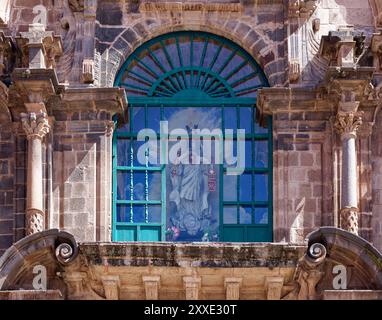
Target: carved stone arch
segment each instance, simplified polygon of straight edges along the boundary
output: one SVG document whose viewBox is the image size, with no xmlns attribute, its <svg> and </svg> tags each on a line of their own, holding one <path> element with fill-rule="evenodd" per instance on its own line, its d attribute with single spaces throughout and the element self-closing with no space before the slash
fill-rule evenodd
<svg viewBox="0 0 382 320">
<path fill-rule="evenodd" d="M 107 86 L 112 86 L 117 73 L 120 68 L 129 56 L 139 47 L 144 43 L 152 39 L 170 32 L 183 31 L 202 31 L 207 32 L 229 39 L 247 51 L 250 56 L 252 56 L 262 69 L 268 81 L 271 86 L 284 86 L 284 77 L 279 77 L 280 73 L 285 72 L 286 68 L 283 64 L 284 60 L 282 59 L 277 60 L 277 54 L 269 43 L 261 42 L 267 44 L 263 47 L 259 48 L 255 45 L 258 42 L 254 40 L 261 36 L 257 34 L 256 30 L 252 30 L 251 27 L 240 21 L 246 31 L 244 35 L 238 31 L 233 32 L 225 25 L 217 26 L 210 24 L 199 25 L 181 24 L 176 25 L 170 24 L 162 25 L 158 22 L 152 19 L 151 29 L 141 28 L 138 29 L 137 25 L 142 24 L 142 22 L 138 22 L 133 26 L 120 34 L 113 43 L 109 50 L 109 60 L 114 64 L 107 76 Z"/>
<path fill-rule="evenodd" d="M 33 290 L 33 279 L 35 275 L 33 270 L 35 266 L 42 266 L 46 268 L 47 273 L 47 289 L 58 289 L 65 292 L 65 285 L 59 277 L 57 277 L 57 272 L 62 270 L 62 267 L 70 263 L 77 257 L 78 249 L 76 242 L 73 236 L 66 232 L 55 229 L 51 229 L 31 235 L 22 239 L 11 246 L 0 258 L 0 291 L 9 290 L 17 290 L 21 288 L 28 290 Z"/>
</svg>

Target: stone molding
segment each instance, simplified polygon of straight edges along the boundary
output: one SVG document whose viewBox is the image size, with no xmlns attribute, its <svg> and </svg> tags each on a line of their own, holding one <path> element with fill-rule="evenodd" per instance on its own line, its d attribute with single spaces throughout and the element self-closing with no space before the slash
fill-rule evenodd
<svg viewBox="0 0 382 320">
<path fill-rule="evenodd" d="M 311 16 L 317 7 L 317 0 L 289 0 L 288 3 L 288 10 L 289 18 L 307 18 Z"/>
</svg>

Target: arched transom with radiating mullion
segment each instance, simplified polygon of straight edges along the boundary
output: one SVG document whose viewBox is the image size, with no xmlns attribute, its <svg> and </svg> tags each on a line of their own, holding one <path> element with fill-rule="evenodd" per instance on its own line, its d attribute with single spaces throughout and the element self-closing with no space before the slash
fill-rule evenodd
<svg viewBox="0 0 382 320">
<path fill-rule="evenodd" d="M 208 33 L 200 32 L 196 33 L 190 32 L 177 32 L 154 39 L 148 42 L 131 55 L 122 68 L 124 72 L 120 73 L 116 82 L 125 88 L 129 97 L 185 97 L 208 98 L 256 97 L 257 90 L 262 87 L 266 80 L 262 72 L 245 51 L 232 42 Z"/>
</svg>

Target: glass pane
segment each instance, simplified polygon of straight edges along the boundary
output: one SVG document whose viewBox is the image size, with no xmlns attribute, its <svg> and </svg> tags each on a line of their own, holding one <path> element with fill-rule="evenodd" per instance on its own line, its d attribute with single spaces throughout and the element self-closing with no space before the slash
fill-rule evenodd
<svg viewBox="0 0 382 320">
<path fill-rule="evenodd" d="M 162 181 L 161 176 L 162 176 L 161 172 L 148 172 L 148 199 L 151 200 L 161 200 L 161 191 Z"/>
<path fill-rule="evenodd" d="M 233 175 L 227 175 L 225 174 L 223 178 L 224 199 L 224 201 L 237 201 L 237 176 Z"/>
<path fill-rule="evenodd" d="M 148 206 L 149 218 L 149 223 L 161 223 L 161 206 L 159 205 L 150 205 Z"/>
<path fill-rule="evenodd" d="M 144 107 L 133 107 L 133 122 L 132 120 L 133 126 L 133 132 L 137 132 L 136 133 L 140 130 L 145 128 L 145 112 Z"/>
<path fill-rule="evenodd" d="M 145 205 L 133 205 L 133 217 L 134 223 L 145 223 Z"/>
<path fill-rule="evenodd" d="M 237 207 L 235 206 L 225 206 L 223 212 L 223 223 L 226 224 L 237 224 Z"/>
<path fill-rule="evenodd" d="M 130 172 L 123 172 L 119 171 L 118 173 L 117 171 L 117 199 L 120 200 L 130 200 Z"/>
<path fill-rule="evenodd" d="M 268 208 L 255 208 L 255 224 L 268 224 Z"/>
<path fill-rule="evenodd" d="M 240 201 L 252 201 L 252 174 L 250 173 L 246 173 L 240 176 Z"/>
<path fill-rule="evenodd" d="M 248 107 L 240 107 L 240 129 L 244 129 L 246 134 L 248 134 L 252 133 L 252 123 L 254 119 L 252 113 L 252 108 Z"/>
<path fill-rule="evenodd" d="M 258 168 L 267 168 L 268 166 L 268 141 L 255 141 L 255 167 Z"/>
<path fill-rule="evenodd" d="M 255 201 L 268 201 L 268 175 L 266 174 L 255 174 Z"/>
<path fill-rule="evenodd" d="M 245 167 L 249 168 L 252 167 L 252 155 L 253 157 L 252 151 L 252 147 L 253 143 L 252 140 L 246 140 L 245 143 Z"/>
<path fill-rule="evenodd" d="M 234 107 L 224 107 L 224 125 L 225 129 L 231 129 L 235 131 L 237 128 L 237 115 L 236 108 Z"/>
<path fill-rule="evenodd" d="M 145 145 L 146 141 L 140 141 L 134 140 L 133 143 L 133 149 L 134 159 L 133 163 L 135 167 L 144 167 L 149 166 L 147 167 L 159 166 L 159 156 L 160 156 L 158 151 L 159 147 L 159 144 L 154 141 L 150 142 L 149 145 Z M 148 156 L 147 158 L 146 156 L 146 152 Z"/>
<path fill-rule="evenodd" d="M 250 206 L 242 206 L 239 208 L 240 216 L 240 224 L 252 224 L 252 207 Z"/>
<path fill-rule="evenodd" d="M 146 177 L 145 172 L 134 172 L 133 177 L 134 186 L 133 189 L 133 196 L 134 200 L 145 200 L 145 188 L 146 184 L 145 179 Z"/>
<path fill-rule="evenodd" d="M 130 159 L 130 155 L 131 149 L 130 151 L 131 146 L 131 142 L 130 139 L 120 139 L 120 137 L 117 141 L 117 165 L 120 166 L 129 166 L 131 162 Z"/>
<path fill-rule="evenodd" d="M 148 128 L 152 129 L 156 132 L 159 132 L 160 128 L 160 107 L 148 107 Z"/>
<path fill-rule="evenodd" d="M 130 221 L 131 215 L 131 209 L 130 205 L 117 205 L 117 222 L 126 222 L 128 223 L 132 221 Z"/>
</svg>

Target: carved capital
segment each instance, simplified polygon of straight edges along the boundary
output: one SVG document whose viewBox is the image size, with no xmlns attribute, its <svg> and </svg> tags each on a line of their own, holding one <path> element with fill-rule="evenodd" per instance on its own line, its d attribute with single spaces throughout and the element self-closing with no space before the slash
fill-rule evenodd
<svg viewBox="0 0 382 320">
<path fill-rule="evenodd" d="M 42 232 L 45 228 L 45 217 L 44 213 L 40 210 L 36 209 L 27 209 L 26 214 L 26 235 L 30 235 L 35 233 Z"/>
<path fill-rule="evenodd" d="M 349 138 L 349 137 L 356 138 L 357 134 L 357 131 L 362 124 L 362 119 L 360 115 L 355 113 L 350 112 L 352 113 L 345 113 L 347 114 L 341 113 L 337 114 L 336 119 L 334 125 L 337 130 L 341 136 L 342 139 Z"/>
<path fill-rule="evenodd" d="M 32 112 L 30 113 L 22 113 L 21 116 L 21 120 L 23 128 L 27 136 L 28 141 L 29 140 L 34 139 L 43 139 L 48 132 L 49 134 L 50 126 L 48 120 L 47 114 L 43 112 L 37 113 Z"/>
<path fill-rule="evenodd" d="M 342 229 L 355 234 L 358 235 L 358 209 L 356 208 L 342 208 L 340 212 L 340 224 Z"/>
</svg>

